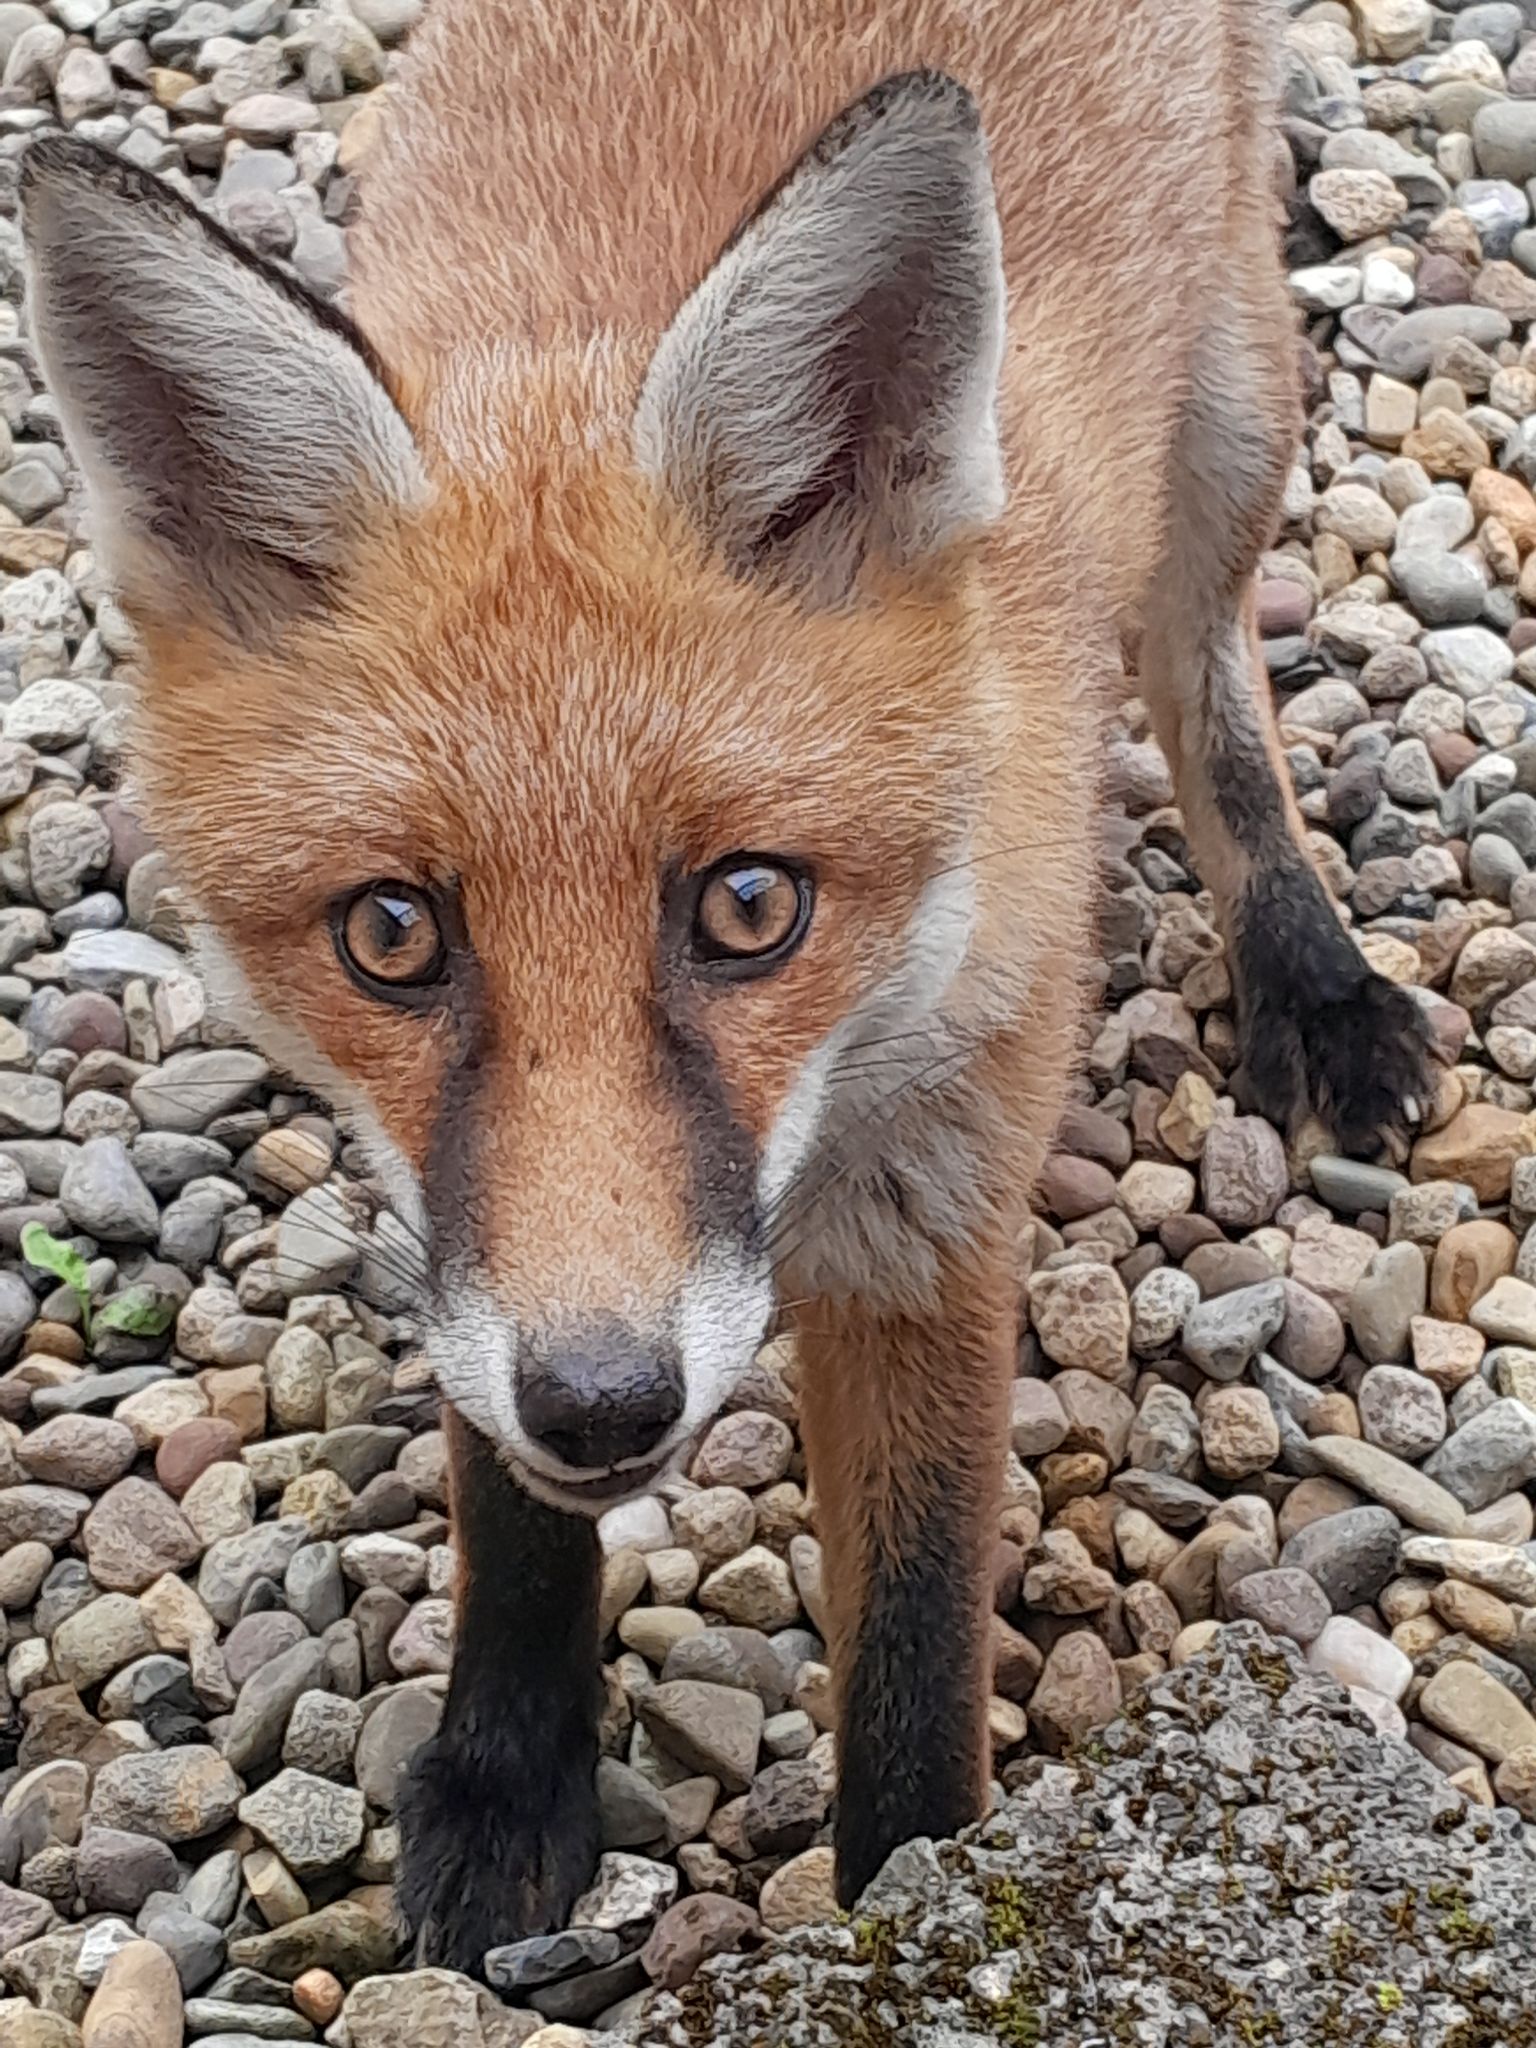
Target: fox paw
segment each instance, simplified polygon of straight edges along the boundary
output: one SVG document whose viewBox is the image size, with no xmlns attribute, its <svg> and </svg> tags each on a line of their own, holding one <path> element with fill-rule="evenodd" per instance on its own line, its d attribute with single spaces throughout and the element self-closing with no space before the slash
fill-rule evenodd
<svg viewBox="0 0 1536 2048">
<path fill-rule="evenodd" d="M 411 1765 L 400 1804 L 401 1862 L 396 1896 L 413 1945 L 416 1966 L 437 1965 L 479 1977 L 487 1949 L 564 1927 L 576 1898 L 590 1882 L 600 1848 L 597 1803 L 590 1776 L 540 1784 L 534 1773 L 492 1783 L 454 1752 L 435 1742 L 425 1746 Z"/>
</svg>

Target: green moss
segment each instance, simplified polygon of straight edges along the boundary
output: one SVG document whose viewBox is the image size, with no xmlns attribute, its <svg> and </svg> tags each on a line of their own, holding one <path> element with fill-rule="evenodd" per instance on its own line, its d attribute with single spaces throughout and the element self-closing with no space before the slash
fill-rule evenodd
<svg viewBox="0 0 1536 2048">
<path fill-rule="evenodd" d="M 1400 2009 L 1403 2003 L 1403 1994 L 1400 1988 L 1395 1984 L 1383 1981 L 1375 1986 L 1375 1994 L 1378 2007 L 1383 2014 L 1390 2014 Z"/>
<path fill-rule="evenodd" d="M 986 1919 L 986 1931 L 989 1948 L 994 1952 L 1021 1948 L 1029 1942 L 1039 1927 L 1039 1909 L 1033 1894 L 1012 1876 L 999 1876 L 986 1881 L 982 1893 Z"/>
<path fill-rule="evenodd" d="M 1037 2048 L 1042 2038 L 1040 2017 L 1034 1997 L 1026 1986 L 1020 1985 L 1001 2006 L 986 2008 L 985 2023 L 1001 2042 L 1008 2044 L 1008 2048 Z"/>
<path fill-rule="evenodd" d="M 1277 1701 L 1285 1697 L 1291 1688 L 1292 1676 L 1290 1668 L 1283 1657 L 1254 1649 L 1245 1656 L 1245 1666 L 1251 1678 Z"/>
</svg>

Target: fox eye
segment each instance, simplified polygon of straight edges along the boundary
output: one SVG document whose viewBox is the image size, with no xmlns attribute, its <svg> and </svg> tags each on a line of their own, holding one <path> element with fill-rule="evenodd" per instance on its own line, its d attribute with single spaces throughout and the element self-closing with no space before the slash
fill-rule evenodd
<svg viewBox="0 0 1536 2048">
<path fill-rule="evenodd" d="M 692 937 L 693 954 L 702 963 L 740 972 L 766 971 L 780 964 L 800 943 L 810 922 L 813 898 L 809 880 L 802 872 L 772 860 L 739 853 L 719 862 L 703 876 L 697 894 Z"/>
<path fill-rule="evenodd" d="M 344 964 L 367 991 L 388 999 L 398 993 L 419 990 L 441 979 L 446 962 L 446 949 L 438 916 L 426 893 L 407 883 L 385 881 L 372 884 L 351 898 L 342 909 L 336 927 L 336 944 Z"/>
</svg>

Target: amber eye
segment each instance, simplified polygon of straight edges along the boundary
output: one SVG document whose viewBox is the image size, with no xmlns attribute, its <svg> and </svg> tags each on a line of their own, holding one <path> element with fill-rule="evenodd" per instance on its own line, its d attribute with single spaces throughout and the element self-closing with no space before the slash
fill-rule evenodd
<svg viewBox="0 0 1536 2048">
<path fill-rule="evenodd" d="M 343 962 L 370 991 L 385 997 L 419 989 L 440 979 L 446 962 L 446 951 L 437 914 L 425 892 L 406 883 L 387 881 L 374 884 L 348 901 L 340 915 L 335 934 Z"/>
<path fill-rule="evenodd" d="M 696 957 L 704 963 L 742 970 L 765 969 L 781 962 L 802 939 L 810 921 L 813 897 L 809 880 L 798 870 L 750 855 L 734 855 L 719 863 L 702 878 L 697 899 L 692 942 Z"/>
</svg>

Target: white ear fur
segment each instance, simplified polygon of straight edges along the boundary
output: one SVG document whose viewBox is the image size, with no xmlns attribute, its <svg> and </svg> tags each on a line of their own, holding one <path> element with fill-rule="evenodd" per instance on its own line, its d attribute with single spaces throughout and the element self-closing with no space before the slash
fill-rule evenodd
<svg viewBox="0 0 1536 2048">
<path fill-rule="evenodd" d="M 79 140 L 51 137 L 28 150 L 21 186 L 32 333 L 39 360 L 88 491 L 96 543 L 127 607 L 174 617 L 194 597 L 204 614 L 214 607 L 239 637 L 264 636 L 289 613 L 315 601 L 368 510 L 420 501 L 427 488 L 412 436 L 346 321 L 238 245 L 173 189 Z"/>
<path fill-rule="evenodd" d="M 847 599 L 868 556 L 911 565 L 997 517 L 1004 497 L 995 405 L 1006 323 L 1000 235 L 984 141 L 971 95 L 945 75 L 925 71 L 887 80 L 840 115 L 746 224 L 680 311 L 653 358 L 633 424 L 636 458 L 690 513 L 735 570 L 787 584 L 812 603 Z"/>
</svg>

